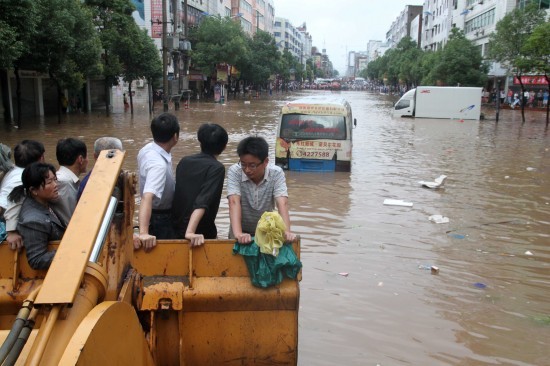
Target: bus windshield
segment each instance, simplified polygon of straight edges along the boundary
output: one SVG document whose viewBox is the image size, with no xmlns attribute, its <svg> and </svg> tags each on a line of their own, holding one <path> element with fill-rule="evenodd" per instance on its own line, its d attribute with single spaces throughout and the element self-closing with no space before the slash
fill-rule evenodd
<svg viewBox="0 0 550 366">
<path fill-rule="evenodd" d="M 336 115 L 316 115 L 294 114 L 285 114 L 282 116 L 281 129 L 281 138 L 286 139 L 295 139 L 304 140 L 319 139 L 342 140 L 346 139 L 345 117 Z"/>
</svg>

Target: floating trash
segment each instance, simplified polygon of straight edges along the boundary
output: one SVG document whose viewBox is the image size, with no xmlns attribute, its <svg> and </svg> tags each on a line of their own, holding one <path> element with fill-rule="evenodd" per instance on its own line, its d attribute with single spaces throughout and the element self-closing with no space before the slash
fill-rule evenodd
<svg viewBox="0 0 550 366">
<path fill-rule="evenodd" d="M 430 271 L 431 269 L 431 275 L 432 273 L 434 275 L 439 274 L 439 268 L 436 266 L 431 266 Z"/>
<path fill-rule="evenodd" d="M 454 234 L 449 234 L 450 237 L 457 239 L 465 239 L 465 235 L 460 234 L 456 234 L 452 233 Z"/>
<path fill-rule="evenodd" d="M 421 184 L 421 186 L 429 188 L 434 189 L 442 188 L 447 177 L 446 175 L 440 175 L 440 176 L 433 181 L 434 182 L 426 181 L 419 181 L 419 184 Z"/>
<path fill-rule="evenodd" d="M 449 223 L 449 218 L 441 215 L 431 215 L 428 219 L 433 222 L 438 223 L 436 224 Z"/>
<path fill-rule="evenodd" d="M 385 199 L 383 203 L 384 205 L 397 206 L 412 207 L 413 205 L 413 203 L 402 200 L 392 199 Z"/>
<path fill-rule="evenodd" d="M 479 282 L 477 282 L 473 284 L 474 286 L 474 287 L 482 289 L 484 289 L 488 286 L 486 284 Z"/>
<path fill-rule="evenodd" d="M 533 254 L 531 251 L 527 251 L 523 254 L 530 256 L 534 255 Z"/>
<path fill-rule="evenodd" d="M 341 272 L 337 274 L 341 275 L 340 276 L 346 277 L 350 274 L 346 272 Z"/>
</svg>

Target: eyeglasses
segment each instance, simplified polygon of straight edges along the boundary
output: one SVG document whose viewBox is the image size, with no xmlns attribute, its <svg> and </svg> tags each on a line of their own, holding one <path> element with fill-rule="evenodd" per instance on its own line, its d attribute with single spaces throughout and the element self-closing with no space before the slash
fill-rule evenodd
<svg viewBox="0 0 550 366">
<path fill-rule="evenodd" d="M 262 160 L 260 163 L 244 163 L 240 161 L 238 163 L 242 170 L 244 170 L 248 169 L 252 171 L 256 170 L 263 162 Z"/>
</svg>

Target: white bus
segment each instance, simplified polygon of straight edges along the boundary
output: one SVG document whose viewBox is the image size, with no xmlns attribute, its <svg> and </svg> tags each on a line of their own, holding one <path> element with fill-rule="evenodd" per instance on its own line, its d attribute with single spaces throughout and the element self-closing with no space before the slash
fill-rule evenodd
<svg viewBox="0 0 550 366">
<path fill-rule="evenodd" d="M 277 132 L 275 156 L 275 163 L 287 170 L 310 171 L 350 171 L 352 155 L 352 132 L 357 123 L 352 117 L 352 112 L 350 104 L 344 98 L 324 95 L 303 98 L 285 104 L 282 108 L 280 121 Z"/>
</svg>

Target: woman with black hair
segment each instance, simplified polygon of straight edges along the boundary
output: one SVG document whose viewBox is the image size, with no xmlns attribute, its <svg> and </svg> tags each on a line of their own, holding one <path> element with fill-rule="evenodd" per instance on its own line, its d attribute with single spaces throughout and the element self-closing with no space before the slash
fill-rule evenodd
<svg viewBox="0 0 550 366">
<path fill-rule="evenodd" d="M 48 269 L 55 254 L 55 250 L 49 252 L 47 247 L 49 241 L 61 239 L 66 229 L 50 207 L 50 203 L 58 199 L 57 180 L 54 165 L 40 162 L 35 162 L 25 168 L 22 174 L 22 184 L 14 189 L 9 196 L 9 200 L 16 202 L 24 198 L 19 217 L 17 228 L 23 239 L 29 265 L 34 269 Z"/>
</svg>

